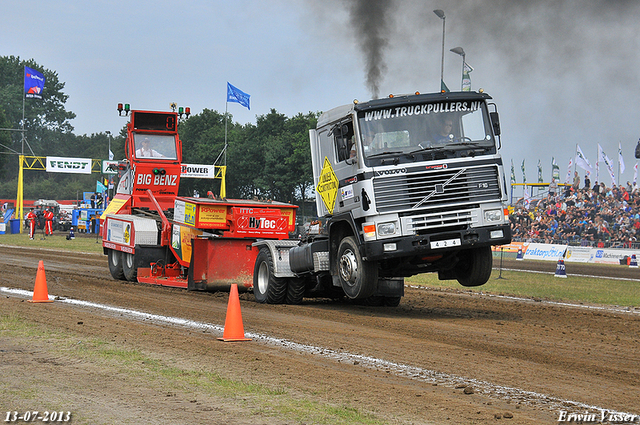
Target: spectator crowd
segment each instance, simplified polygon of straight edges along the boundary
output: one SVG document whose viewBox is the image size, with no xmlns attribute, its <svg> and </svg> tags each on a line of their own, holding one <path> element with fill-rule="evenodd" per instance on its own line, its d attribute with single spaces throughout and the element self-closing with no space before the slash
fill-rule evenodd
<svg viewBox="0 0 640 425">
<path fill-rule="evenodd" d="M 524 198 L 520 200 L 510 217 L 513 241 L 564 244 L 579 246 L 610 247 L 619 248 L 640 248 L 640 191 L 636 185 L 632 186 L 628 181 L 626 185 L 607 187 L 602 183 L 595 182 L 592 188 L 589 179 L 585 177 L 585 185 L 580 189 L 580 180 L 577 174 L 572 185 L 558 185 L 553 180 L 545 197 L 528 202 L 528 207 L 524 205 Z"/>
</svg>

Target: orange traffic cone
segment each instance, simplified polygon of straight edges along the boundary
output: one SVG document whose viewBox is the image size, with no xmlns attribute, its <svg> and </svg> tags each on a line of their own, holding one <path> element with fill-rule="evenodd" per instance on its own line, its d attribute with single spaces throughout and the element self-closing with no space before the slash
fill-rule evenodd
<svg viewBox="0 0 640 425">
<path fill-rule="evenodd" d="M 223 337 L 218 339 L 225 342 L 248 341 L 252 339 L 245 338 L 240 306 L 237 284 L 232 284 L 231 287 L 226 318 Z"/>
<path fill-rule="evenodd" d="M 42 260 L 40 260 L 38 266 L 35 284 L 33 295 L 33 299 L 28 302 L 54 302 L 48 298 L 48 293 L 45 272 L 44 266 Z"/>
</svg>

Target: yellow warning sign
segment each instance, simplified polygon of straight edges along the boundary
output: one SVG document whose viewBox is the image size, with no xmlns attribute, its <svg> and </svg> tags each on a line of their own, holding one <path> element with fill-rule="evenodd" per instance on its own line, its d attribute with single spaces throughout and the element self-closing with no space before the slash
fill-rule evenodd
<svg viewBox="0 0 640 425">
<path fill-rule="evenodd" d="M 321 196 L 325 206 L 329 213 L 333 213 L 338 190 L 339 182 L 335 174 L 327 157 L 325 157 L 324 163 L 319 177 L 319 181 L 316 190 Z"/>
</svg>

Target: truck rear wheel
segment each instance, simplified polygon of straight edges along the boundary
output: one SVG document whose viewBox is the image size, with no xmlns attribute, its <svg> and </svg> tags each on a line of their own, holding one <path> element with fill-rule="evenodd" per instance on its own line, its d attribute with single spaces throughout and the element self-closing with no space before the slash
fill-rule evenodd
<svg viewBox="0 0 640 425">
<path fill-rule="evenodd" d="M 262 248 L 259 252 L 255 262 L 253 280 L 253 291 L 256 301 L 260 303 L 277 304 L 283 303 L 287 294 L 287 280 L 274 277 L 274 265 L 270 250 L 267 248 Z"/>
<path fill-rule="evenodd" d="M 305 279 L 301 278 L 289 278 L 287 283 L 286 302 L 288 304 L 294 305 L 298 305 L 302 303 L 305 292 Z"/>
<path fill-rule="evenodd" d="M 122 265 L 124 277 L 129 281 L 133 282 L 137 282 L 137 268 L 135 264 L 135 254 L 127 253 L 122 252 Z"/>
<path fill-rule="evenodd" d="M 456 278 L 461 285 L 467 287 L 471 287 L 480 286 L 486 283 L 490 277 L 492 269 L 492 253 L 490 247 L 481 247 L 462 251 L 458 254 L 459 261 L 455 269 Z"/>
<path fill-rule="evenodd" d="M 363 299 L 371 296 L 375 291 L 378 278 L 378 264 L 375 262 L 365 261 L 359 251 L 357 242 L 353 236 L 347 236 L 340 243 L 337 256 L 338 268 L 338 274 L 342 288 L 348 298 L 353 299 Z"/>
<path fill-rule="evenodd" d="M 117 280 L 125 280 L 123 269 L 122 258 L 121 252 L 113 249 L 108 249 L 108 256 L 109 270 L 113 278 Z"/>
</svg>

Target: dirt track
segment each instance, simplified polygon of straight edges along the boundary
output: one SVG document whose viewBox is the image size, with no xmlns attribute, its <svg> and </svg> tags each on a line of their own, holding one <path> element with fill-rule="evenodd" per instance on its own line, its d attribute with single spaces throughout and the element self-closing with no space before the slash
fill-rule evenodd
<svg viewBox="0 0 640 425">
<path fill-rule="evenodd" d="M 223 327 L 229 294 L 194 293 L 182 290 L 116 282 L 109 275 L 105 256 L 90 254 L 63 254 L 0 246 L 0 286 L 33 291 L 38 260 L 44 260 L 49 294 L 97 304 L 85 307 L 61 300 L 46 304 L 31 304 L 18 294 L 0 292 L 1 315 L 22 318 L 46 331 L 60 330 L 75 336 L 72 344 L 80 345 L 95 337 L 121 349 L 135 349 L 163 364 L 272 388 L 275 394 L 262 397 L 217 394 L 197 389 L 168 380 L 147 380 L 148 360 L 133 360 L 134 372 L 119 370 L 107 362 L 55 351 L 46 339 L 13 338 L 0 331 L 0 412 L 53 409 L 73 412 L 75 423 L 293 424 L 321 422 L 316 416 L 293 417 L 274 412 L 273 406 L 282 397 L 355 409 L 383 423 L 440 424 L 499 423 L 522 424 L 556 423 L 561 410 L 601 415 L 597 407 L 640 415 L 639 393 L 640 387 L 640 315 L 637 310 L 621 312 L 481 296 L 467 293 L 409 288 L 398 308 L 365 307 L 324 300 L 305 300 L 304 306 L 256 305 L 251 294 L 240 294 L 245 331 L 255 337 L 248 343 L 221 343 L 219 328 L 167 324 L 153 317 L 137 318 L 100 308 L 105 305 Z M 522 267 L 526 262 L 505 261 L 504 268 Z M 589 275 L 603 267 L 584 271 Z"/>
</svg>

